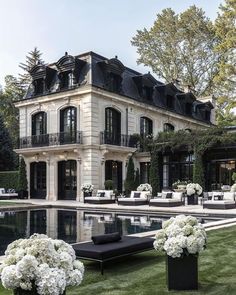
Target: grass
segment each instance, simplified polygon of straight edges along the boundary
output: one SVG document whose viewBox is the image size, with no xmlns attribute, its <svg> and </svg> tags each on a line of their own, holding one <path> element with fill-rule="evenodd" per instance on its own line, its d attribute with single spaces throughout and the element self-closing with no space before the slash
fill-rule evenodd
<svg viewBox="0 0 236 295">
<path fill-rule="evenodd" d="M 116 261 L 112 262 L 105 267 L 105 274 L 101 276 L 99 270 L 99 265 L 91 262 L 85 262 L 85 266 L 86 270 L 83 282 L 79 287 L 68 288 L 67 295 L 76 295 L 80 294 L 87 295 L 93 294 L 100 295 L 161 295 L 169 294 L 174 295 L 223 295 L 236 295 L 236 226 L 208 232 L 208 248 L 200 255 L 199 262 L 199 291 L 189 292 L 168 292 L 166 287 L 165 264 L 165 256 L 160 254 L 153 250 L 140 254 L 128 257 L 122 261 Z M 9 295 L 13 292 L 3 289 L 0 285 L 0 295 Z"/>
<path fill-rule="evenodd" d="M 14 206 L 19 205 L 17 206 L 22 205 L 23 205 L 23 203 L 19 203 L 21 204 L 17 203 L 11 202 L 0 201 L 0 207 L 3 206 L 1 207 L 6 206 Z"/>
</svg>

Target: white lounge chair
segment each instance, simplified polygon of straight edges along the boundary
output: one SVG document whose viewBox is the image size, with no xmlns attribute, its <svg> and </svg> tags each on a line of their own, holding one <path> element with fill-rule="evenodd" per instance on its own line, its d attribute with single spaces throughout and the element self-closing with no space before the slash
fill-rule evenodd
<svg viewBox="0 0 236 295">
<path fill-rule="evenodd" d="M 148 204 L 148 197 L 150 196 L 150 192 L 148 191 L 131 191 L 131 194 L 129 198 L 125 197 L 124 198 L 120 197 L 116 200 L 118 200 L 118 205 L 126 205 L 130 206 L 143 205 Z"/>
<path fill-rule="evenodd" d="M 105 204 L 114 203 L 115 201 L 115 196 L 113 192 L 113 190 L 98 190 L 96 196 L 89 197 L 85 197 L 84 200 L 85 203 L 96 204 Z"/>
<path fill-rule="evenodd" d="M 0 188 L 0 200 L 3 199 L 3 200 L 7 199 L 16 198 L 18 197 L 18 193 L 12 192 L 5 192 L 7 191 L 3 188 Z"/>
<path fill-rule="evenodd" d="M 151 206 L 168 207 L 172 207 L 184 205 L 184 197 L 183 192 L 162 192 L 164 193 L 159 193 L 157 197 L 150 200 L 149 205 Z"/>
<path fill-rule="evenodd" d="M 231 209 L 236 207 L 235 198 L 235 193 L 233 192 L 223 192 L 225 193 L 219 192 L 212 192 L 212 198 L 211 200 L 207 200 L 203 202 L 203 208 L 210 209 Z"/>
</svg>

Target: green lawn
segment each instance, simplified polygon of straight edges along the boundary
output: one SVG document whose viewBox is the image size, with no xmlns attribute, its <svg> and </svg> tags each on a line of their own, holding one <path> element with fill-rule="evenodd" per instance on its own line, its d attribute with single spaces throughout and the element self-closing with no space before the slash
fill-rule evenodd
<svg viewBox="0 0 236 295">
<path fill-rule="evenodd" d="M 6 202 L 8 201 L 4 202 L 6 201 L 0 201 L 0 207 L 3 206 L 14 206 L 18 205 L 18 206 L 23 204 L 21 203 L 22 204 L 11 202 Z"/>
<path fill-rule="evenodd" d="M 192 295 L 196 294 L 203 295 L 207 294 L 216 295 L 236 295 L 236 226 L 210 232 L 208 234 L 208 246 L 206 251 L 200 256 L 199 263 L 199 292 L 168 292 L 166 287 L 165 266 L 165 257 L 154 251 L 149 251 L 145 253 L 129 257 L 122 261 L 108 264 L 105 269 L 105 273 L 102 277 L 99 271 L 98 264 L 87 262 L 85 264 L 86 269 L 85 278 L 80 287 L 67 289 L 67 295 L 80 295 L 78 294 L 89 295 L 156 295 L 174 294 L 183 295 Z M 0 287 L 0 295 L 10 295 L 12 291 L 7 291 Z"/>
</svg>

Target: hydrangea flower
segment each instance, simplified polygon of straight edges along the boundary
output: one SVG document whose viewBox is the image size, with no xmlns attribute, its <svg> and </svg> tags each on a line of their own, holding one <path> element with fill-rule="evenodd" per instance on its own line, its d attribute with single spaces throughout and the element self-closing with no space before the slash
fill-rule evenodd
<svg viewBox="0 0 236 295">
<path fill-rule="evenodd" d="M 146 183 L 142 184 L 141 184 L 137 187 L 137 191 L 147 191 L 152 192 L 152 188 L 150 184 Z"/>
<path fill-rule="evenodd" d="M 83 192 L 90 193 L 93 191 L 94 187 L 92 184 L 83 184 L 81 187 L 81 189 Z"/>
<path fill-rule="evenodd" d="M 75 253 L 71 245 L 68 244 L 61 240 L 53 240 L 45 235 L 35 234 L 28 239 L 19 239 L 10 244 L 5 252 L 5 258 L 2 265 L 0 267 L 0 272 L 2 284 L 6 289 L 15 289 L 20 288 L 24 290 L 32 290 L 32 288 L 36 287 L 37 293 L 41 295 L 57 295 L 62 294 L 67 286 L 72 286 L 79 285 L 83 279 L 84 271 L 84 265 L 76 259 Z"/>
<path fill-rule="evenodd" d="M 175 217 L 171 217 L 168 221 L 163 222 L 162 229 L 157 232 L 156 235 L 155 240 L 153 244 L 154 248 L 158 251 L 165 251 L 168 256 L 175 258 L 180 257 L 187 254 L 197 254 L 204 250 L 206 246 L 207 237 L 206 232 L 202 224 L 199 224 L 196 218 L 192 216 L 179 215 Z"/>
<path fill-rule="evenodd" d="M 202 187 L 197 183 L 189 183 L 189 185 L 188 183 L 186 187 L 187 195 L 190 196 L 195 194 L 200 195 L 201 195 L 203 191 Z"/>
</svg>

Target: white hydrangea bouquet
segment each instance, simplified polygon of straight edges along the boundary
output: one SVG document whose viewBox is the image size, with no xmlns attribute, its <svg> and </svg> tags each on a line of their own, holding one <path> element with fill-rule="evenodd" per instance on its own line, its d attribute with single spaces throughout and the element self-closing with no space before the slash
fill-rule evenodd
<svg viewBox="0 0 236 295">
<path fill-rule="evenodd" d="M 203 191 L 202 187 L 197 183 L 189 183 L 189 185 L 188 183 L 186 187 L 187 195 L 190 196 L 195 194 L 200 195 L 201 195 Z"/>
<path fill-rule="evenodd" d="M 165 251 L 167 255 L 173 258 L 179 258 L 185 255 L 194 254 L 198 254 L 206 248 L 207 236 L 204 227 L 199 223 L 195 217 L 182 215 L 177 215 L 179 216 L 173 217 L 168 220 L 163 222 L 162 229 L 157 232 L 155 241 L 154 242 L 154 248 L 158 251 Z"/>
<path fill-rule="evenodd" d="M 86 193 L 91 193 L 93 191 L 94 187 L 92 184 L 84 184 L 81 186 L 81 190 Z"/>
<path fill-rule="evenodd" d="M 150 184 L 146 183 L 142 184 L 141 184 L 137 187 L 137 191 L 150 191 L 150 194 L 152 192 L 152 188 Z"/>
<path fill-rule="evenodd" d="M 71 245 L 68 244 L 61 240 L 54 240 L 43 234 L 34 234 L 28 239 L 19 239 L 8 245 L 7 249 L 5 252 L 5 258 L 3 262 L 0 266 L 1 281 L 4 288 L 14 290 L 14 294 L 23 294 L 24 290 L 31 290 L 32 294 L 47 295 L 54 295 L 65 294 L 65 290 L 67 286 L 75 286 L 80 284 L 83 278 L 84 270 L 84 265 L 80 261 L 76 259 L 75 253 Z"/>
</svg>

